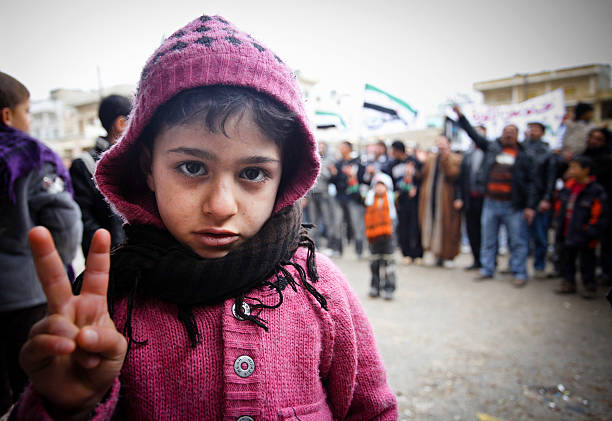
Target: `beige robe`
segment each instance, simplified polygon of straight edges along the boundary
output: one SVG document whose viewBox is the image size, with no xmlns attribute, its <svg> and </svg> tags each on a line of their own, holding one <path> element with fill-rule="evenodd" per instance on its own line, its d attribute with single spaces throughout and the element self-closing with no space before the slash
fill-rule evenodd
<svg viewBox="0 0 612 421">
<path fill-rule="evenodd" d="M 435 220 L 432 216 L 432 202 L 431 198 L 434 180 L 437 155 L 429 157 L 425 164 L 421 173 L 422 178 L 419 208 L 419 219 L 422 236 L 422 243 L 424 250 L 431 251 L 436 257 L 451 261 L 459 253 L 461 234 L 460 230 L 461 218 L 460 212 L 454 209 L 453 204 L 455 197 L 455 185 L 459 174 L 461 155 L 453 153 L 449 153 L 440 160 L 439 176 L 437 182 Z"/>
</svg>

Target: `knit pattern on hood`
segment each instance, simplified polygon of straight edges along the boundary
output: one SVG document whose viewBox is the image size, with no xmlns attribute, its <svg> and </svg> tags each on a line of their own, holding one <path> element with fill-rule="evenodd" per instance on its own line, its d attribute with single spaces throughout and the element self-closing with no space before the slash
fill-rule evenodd
<svg viewBox="0 0 612 421">
<path fill-rule="evenodd" d="M 284 182 L 282 191 L 278 191 L 274 213 L 292 204 L 304 195 L 315 182 L 320 166 L 315 139 L 309 125 L 297 81 L 289 67 L 276 55 L 262 44 L 221 17 L 217 16 L 201 16 L 177 31 L 165 40 L 149 59 L 144 67 L 138 87 L 132 112 L 128 119 L 128 127 L 117 143 L 103 155 L 97 167 L 95 179 L 100 190 L 119 214 L 130 224 L 151 224 L 161 228 L 165 228 L 157 209 L 153 193 L 146 188 L 134 185 L 134 167 L 139 165 L 138 146 L 139 138 L 157 108 L 178 93 L 191 88 L 214 85 L 226 85 L 252 88 L 275 99 L 296 115 L 301 135 L 294 145 L 288 145 L 297 149 L 297 159 L 291 165 L 297 168 L 291 179 Z"/>
</svg>

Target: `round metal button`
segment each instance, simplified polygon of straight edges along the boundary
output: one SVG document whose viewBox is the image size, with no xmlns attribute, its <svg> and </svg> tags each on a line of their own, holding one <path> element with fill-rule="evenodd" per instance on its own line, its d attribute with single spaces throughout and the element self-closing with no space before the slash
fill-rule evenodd
<svg viewBox="0 0 612 421">
<path fill-rule="evenodd" d="M 239 315 L 238 314 L 236 310 L 236 306 L 235 302 L 232 306 L 232 311 L 233 315 L 236 319 L 241 321 L 245 320 L 244 318 Z M 244 314 L 249 315 L 250 315 L 250 307 L 247 303 L 243 302 L 242 305 L 242 307 Z"/>
<path fill-rule="evenodd" d="M 242 416 L 238 418 L 237 421 L 254 421 L 254 419 L 252 417 L 248 416 Z"/>
<path fill-rule="evenodd" d="M 245 378 L 250 376 L 254 372 L 255 364 L 252 358 L 248 356 L 244 355 L 237 358 L 234 363 L 234 370 L 238 376 Z"/>
</svg>

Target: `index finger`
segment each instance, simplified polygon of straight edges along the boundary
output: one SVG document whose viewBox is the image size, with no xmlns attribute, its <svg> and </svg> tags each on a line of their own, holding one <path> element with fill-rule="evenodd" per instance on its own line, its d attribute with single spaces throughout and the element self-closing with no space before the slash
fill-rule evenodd
<svg viewBox="0 0 612 421">
<path fill-rule="evenodd" d="M 48 302 L 48 314 L 59 313 L 64 304 L 73 296 L 64 265 L 55 247 L 51 234 L 46 227 L 38 226 L 31 229 L 28 236 L 37 273 Z"/>
</svg>

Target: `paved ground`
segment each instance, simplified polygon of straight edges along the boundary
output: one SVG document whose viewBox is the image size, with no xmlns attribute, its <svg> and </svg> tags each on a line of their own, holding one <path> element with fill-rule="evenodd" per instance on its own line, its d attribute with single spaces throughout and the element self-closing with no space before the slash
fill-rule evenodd
<svg viewBox="0 0 612 421">
<path fill-rule="evenodd" d="M 587 301 L 578 296 L 560 296 L 553 293 L 558 280 L 532 281 L 523 289 L 512 288 L 510 278 L 498 275 L 495 280 L 477 283 L 472 280 L 475 274 L 463 270 L 470 262 L 466 254 L 457 259 L 456 268 L 439 268 L 411 265 L 398 265 L 398 287 L 394 301 L 388 302 L 367 297 L 369 282 L 369 264 L 350 256 L 334 259 L 355 288 L 373 324 L 379 348 L 385 361 L 390 385 L 398 396 L 401 420 L 457 421 L 462 420 L 496 421 L 535 420 L 612 420 L 612 308 L 603 297 L 603 287 L 597 300 Z"/>
</svg>

